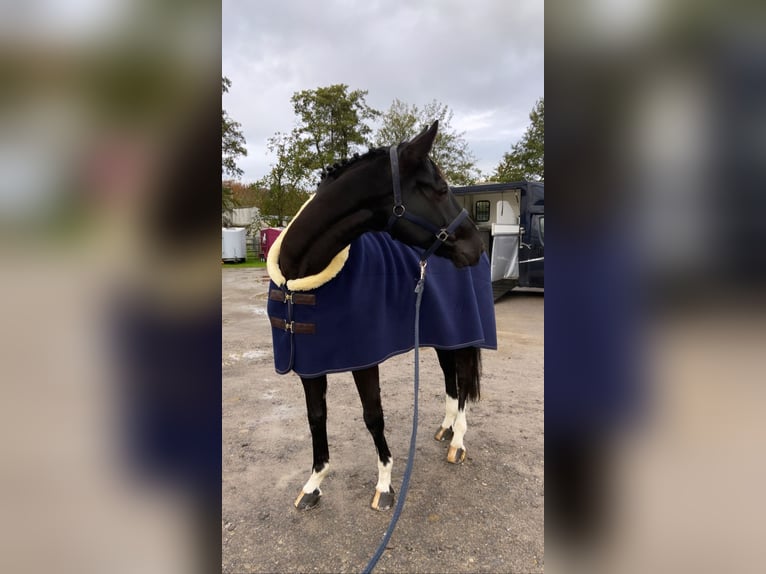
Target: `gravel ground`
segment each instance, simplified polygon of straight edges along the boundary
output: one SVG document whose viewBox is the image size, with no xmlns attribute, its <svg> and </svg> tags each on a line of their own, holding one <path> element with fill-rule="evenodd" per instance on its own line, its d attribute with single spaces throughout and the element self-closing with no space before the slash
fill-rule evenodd
<svg viewBox="0 0 766 574">
<path fill-rule="evenodd" d="M 276 375 L 272 364 L 270 327 L 266 315 L 267 276 L 262 268 L 223 269 L 223 469 L 222 498 L 223 571 L 228 574 L 258 572 L 359 572 L 368 563 L 392 516 L 369 509 L 377 478 L 376 455 L 371 438 L 364 425 L 360 403 L 350 373 L 329 376 L 327 400 L 331 471 L 322 484 L 323 496 L 319 507 L 309 512 L 298 512 L 292 504 L 311 471 L 312 451 L 302 389 L 298 375 Z M 435 352 L 425 348 L 421 354 L 420 421 L 414 468 L 403 513 L 375 572 L 544 572 L 544 540 L 543 293 L 515 291 L 496 303 L 499 351 L 483 351 L 482 401 L 468 406 L 467 459 L 461 466 L 446 463 L 447 443 L 437 443 L 432 437 L 444 415 L 444 385 Z M 393 487 L 399 492 L 411 434 L 413 352 L 390 359 L 380 366 L 387 439 L 394 456 Z"/>
</svg>

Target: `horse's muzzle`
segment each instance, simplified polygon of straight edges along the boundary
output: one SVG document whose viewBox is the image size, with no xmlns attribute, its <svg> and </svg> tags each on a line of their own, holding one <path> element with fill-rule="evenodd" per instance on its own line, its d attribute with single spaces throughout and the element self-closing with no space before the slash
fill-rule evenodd
<svg viewBox="0 0 766 574">
<path fill-rule="evenodd" d="M 475 265 L 480 259 L 483 248 L 481 240 L 477 237 L 477 241 L 473 241 L 472 238 L 446 242 L 441 248 L 442 252 L 437 254 L 442 255 L 452 261 L 456 268 L 460 268 Z"/>
</svg>

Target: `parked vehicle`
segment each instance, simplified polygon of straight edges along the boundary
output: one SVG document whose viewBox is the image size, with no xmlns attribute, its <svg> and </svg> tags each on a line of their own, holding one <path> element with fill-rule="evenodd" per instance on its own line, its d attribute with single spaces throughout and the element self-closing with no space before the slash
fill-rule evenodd
<svg viewBox="0 0 766 574">
<path fill-rule="evenodd" d="M 283 230 L 283 228 L 273 228 L 268 228 L 260 229 L 260 245 L 261 255 L 260 257 L 261 261 L 266 261 L 267 257 L 272 245 Z"/>
<path fill-rule="evenodd" d="M 535 287 L 544 288 L 544 183 L 523 181 L 507 183 L 491 183 L 453 187 L 452 190 L 460 204 L 468 210 L 479 229 L 490 257 L 494 296 L 495 300 L 516 287 Z"/>
<path fill-rule="evenodd" d="M 222 261 L 226 263 L 236 263 L 246 261 L 246 232 L 245 228 L 239 227 L 222 227 Z"/>
</svg>

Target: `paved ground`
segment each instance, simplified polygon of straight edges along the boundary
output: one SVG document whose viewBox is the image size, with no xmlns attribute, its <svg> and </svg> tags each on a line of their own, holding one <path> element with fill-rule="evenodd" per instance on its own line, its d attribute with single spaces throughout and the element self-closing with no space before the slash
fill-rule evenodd
<svg viewBox="0 0 766 574">
<path fill-rule="evenodd" d="M 372 440 L 364 426 L 359 400 L 350 374 L 331 375 L 328 387 L 328 430 L 332 470 L 322 485 L 323 497 L 319 507 L 303 514 L 292 507 L 296 495 L 311 472 L 311 442 L 300 379 L 295 375 L 278 376 L 273 369 L 270 329 L 265 312 L 267 283 L 264 269 L 223 269 L 223 518 L 223 571 L 230 574 L 256 572 L 360 572 L 367 563 L 390 521 L 390 513 L 379 513 L 368 508 L 377 478 L 376 457 Z M 482 401 L 468 407 L 467 459 L 460 467 L 446 463 L 447 445 L 431 439 L 444 414 L 444 386 L 434 351 L 425 348 L 421 354 L 420 425 L 414 469 L 404 510 L 387 549 L 374 571 L 379 572 L 543 572 L 544 548 L 543 294 L 513 292 L 496 303 L 499 351 L 483 351 Z M 412 353 L 392 358 L 381 366 L 382 393 L 388 443 L 394 455 L 393 486 L 399 492 L 412 424 Z"/>
</svg>

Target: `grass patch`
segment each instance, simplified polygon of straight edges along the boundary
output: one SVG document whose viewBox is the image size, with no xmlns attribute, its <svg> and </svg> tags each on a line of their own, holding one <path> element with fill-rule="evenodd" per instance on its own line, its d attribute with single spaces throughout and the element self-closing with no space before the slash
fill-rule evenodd
<svg viewBox="0 0 766 574">
<path fill-rule="evenodd" d="M 222 262 L 222 268 L 241 268 L 245 267 L 250 268 L 265 268 L 267 263 L 256 260 L 248 260 L 248 261 L 237 263 L 232 263 Z"/>
<path fill-rule="evenodd" d="M 260 261 L 259 257 L 254 251 L 248 250 L 246 254 L 247 261 L 238 263 L 222 262 L 222 268 L 266 268 L 266 263 Z"/>
</svg>

